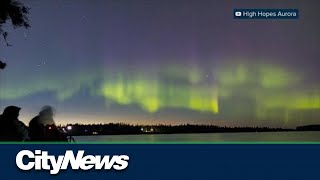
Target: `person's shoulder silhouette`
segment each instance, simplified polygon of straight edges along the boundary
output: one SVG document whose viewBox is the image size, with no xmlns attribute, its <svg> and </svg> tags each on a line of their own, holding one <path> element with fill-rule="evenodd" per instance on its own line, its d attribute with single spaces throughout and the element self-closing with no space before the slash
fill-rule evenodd
<svg viewBox="0 0 320 180">
<path fill-rule="evenodd" d="M 28 130 L 24 123 L 18 120 L 19 115 L 21 108 L 14 106 L 9 106 L 4 109 L 2 116 L 1 114 L 0 117 L 0 141 L 25 141 L 29 139 L 28 132 Z"/>
<path fill-rule="evenodd" d="M 44 141 L 44 137 L 45 135 L 44 130 L 45 132 L 44 127 L 40 122 L 40 118 L 39 115 L 35 117 L 29 122 L 29 135 L 31 140 L 34 141 Z"/>
</svg>

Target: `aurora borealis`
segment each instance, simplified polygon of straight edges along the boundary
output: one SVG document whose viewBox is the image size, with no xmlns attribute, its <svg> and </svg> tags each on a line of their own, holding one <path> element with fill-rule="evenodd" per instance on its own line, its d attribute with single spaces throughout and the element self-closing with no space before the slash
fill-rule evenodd
<svg viewBox="0 0 320 180">
<path fill-rule="evenodd" d="M 320 31 L 319 14 L 316 7 L 320 7 L 318 1 L 286 1 L 278 2 L 245 0 L 240 2 L 226 2 L 210 0 L 196 1 L 162 0 L 142 1 L 55 1 L 45 0 L 41 1 L 22 1 L 31 8 L 30 13 L 31 28 L 27 30 L 21 29 L 14 30 L 8 27 L 8 40 L 13 46 L 8 48 L 1 39 L 0 58 L 8 63 L 8 68 L 0 72 L 0 90 L 1 110 L 8 105 L 14 104 L 22 107 L 21 120 L 28 123 L 31 117 L 35 115 L 42 105 L 52 104 L 57 110 L 57 123 L 75 122 L 86 123 L 122 122 L 136 124 L 182 124 L 186 123 L 201 124 L 213 124 L 229 126 L 253 126 L 294 127 L 300 125 L 320 123 L 320 84 L 319 80 L 320 54 Z M 298 20 L 233 20 L 233 8 L 250 8 L 298 8 L 301 14 Z"/>
</svg>

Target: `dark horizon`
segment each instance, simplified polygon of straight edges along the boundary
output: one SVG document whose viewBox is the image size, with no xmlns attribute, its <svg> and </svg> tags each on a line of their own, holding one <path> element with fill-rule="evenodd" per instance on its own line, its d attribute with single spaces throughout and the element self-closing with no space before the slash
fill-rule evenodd
<svg viewBox="0 0 320 180">
<path fill-rule="evenodd" d="M 127 135 L 150 134 L 186 134 L 193 133 L 191 134 L 212 133 L 246 133 L 269 132 L 289 132 L 312 131 L 320 131 L 320 125 L 313 125 L 299 126 L 295 128 L 282 128 L 260 127 L 232 127 L 209 125 L 186 124 L 180 125 L 163 125 L 165 124 L 149 125 L 116 123 L 100 124 L 80 124 L 68 124 L 63 126 L 61 125 L 58 126 L 63 132 L 69 136 L 76 136 L 99 135 Z"/>
</svg>

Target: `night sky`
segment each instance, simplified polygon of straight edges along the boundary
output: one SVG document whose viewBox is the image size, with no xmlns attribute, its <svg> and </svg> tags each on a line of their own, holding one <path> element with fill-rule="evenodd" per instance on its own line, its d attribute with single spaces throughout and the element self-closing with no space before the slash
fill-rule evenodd
<svg viewBox="0 0 320 180">
<path fill-rule="evenodd" d="M 16 105 L 22 107 L 20 119 L 27 124 L 43 105 L 51 105 L 56 108 L 56 123 L 98 123 L 121 122 L 135 124 L 211 124 L 231 126 L 251 126 L 294 127 L 300 125 L 320 123 L 320 34 L 320 24 L 319 1 L 284 0 L 280 2 L 247 0 L 237 1 L 203 0 L 135 0 L 93 0 L 43 0 L 39 1 L 25 0 L 24 4 L 31 8 L 29 17 L 31 27 L 27 29 L 14 29 L 8 24 L 5 29 L 9 32 L 8 41 L 13 46 L 7 47 L 2 38 L 0 42 L 0 58 L 8 64 L 7 68 L 0 72 L 0 88 L 1 112 L 6 105 Z M 300 12 L 300 18 L 293 20 L 233 20 L 233 8 L 297 8 Z"/>
</svg>

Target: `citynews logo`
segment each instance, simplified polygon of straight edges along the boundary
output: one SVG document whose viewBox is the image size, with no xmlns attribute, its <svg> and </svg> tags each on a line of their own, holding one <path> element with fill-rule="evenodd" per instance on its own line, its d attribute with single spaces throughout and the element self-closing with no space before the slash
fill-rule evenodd
<svg viewBox="0 0 320 180">
<path fill-rule="evenodd" d="M 112 156 L 106 155 L 102 157 L 101 155 L 84 155 L 85 151 L 80 149 L 75 156 L 72 150 L 67 150 L 64 155 L 59 155 L 57 158 L 53 155 L 48 155 L 48 151 L 36 150 L 34 154 L 32 151 L 26 150 L 21 150 L 16 156 L 16 165 L 22 170 L 27 171 L 32 169 L 39 170 L 46 170 L 50 171 L 50 174 L 58 174 L 62 170 L 66 170 L 70 164 L 71 168 L 74 170 L 88 170 L 93 168 L 97 170 L 105 169 L 106 170 L 114 169 L 117 170 L 125 170 L 128 166 L 129 156 L 125 155 L 114 155 Z"/>
</svg>

